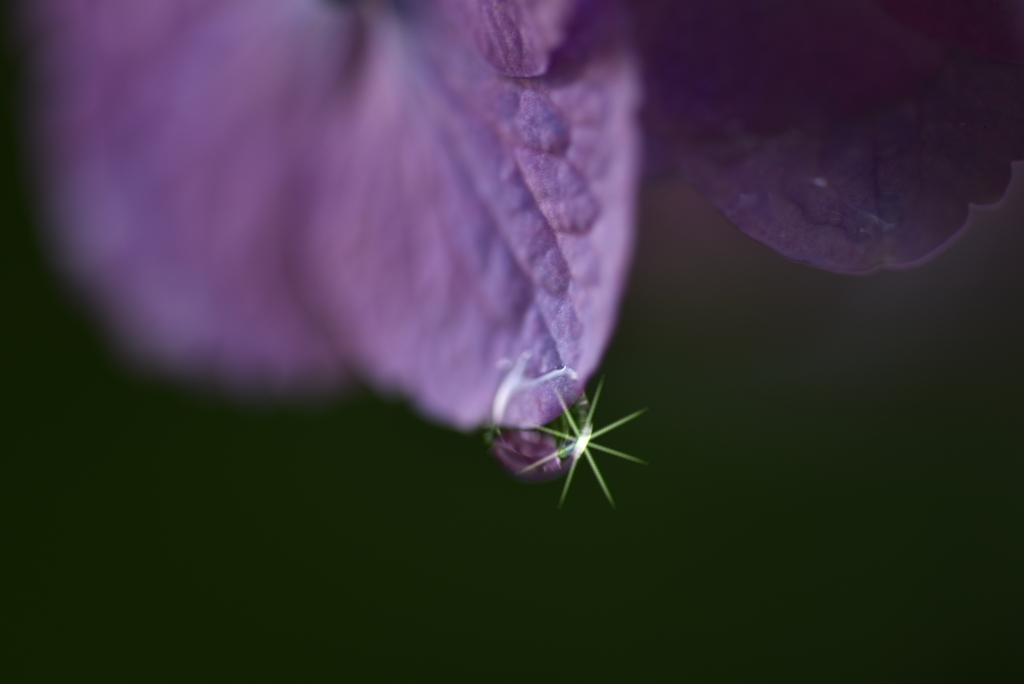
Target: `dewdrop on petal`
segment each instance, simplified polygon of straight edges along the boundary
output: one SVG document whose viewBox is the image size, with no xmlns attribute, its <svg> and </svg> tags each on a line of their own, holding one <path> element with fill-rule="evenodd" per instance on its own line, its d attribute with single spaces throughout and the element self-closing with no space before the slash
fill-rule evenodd
<svg viewBox="0 0 1024 684">
<path fill-rule="evenodd" d="M 495 428 L 491 434 L 491 452 L 503 467 L 515 478 L 527 482 L 542 482 L 555 479 L 563 475 L 567 476 L 559 502 L 559 508 L 564 502 L 581 456 L 586 459 L 610 505 L 615 508 L 614 500 L 592 454 L 593 449 L 633 462 L 646 465 L 646 461 L 616 450 L 596 444 L 593 440 L 631 421 L 647 410 L 642 409 L 599 429 L 594 428 L 593 419 L 603 386 L 603 378 L 595 393 L 593 403 L 589 402 L 585 394 L 571 408 L 562 403 L 563 412 L 550 426 L 539 426 L 533 430 L 505 429 Z"/>
<path fill-rule="evenodd" d="M 539 430 L 500 430 L 492 437 L 491 452 L 505 470 L 518 480 L 526 482 L 546 482 L 567 474 L 571 464 L 564 458 L 558 458 L 559 444 L 555 437 Z"/>
</svg>

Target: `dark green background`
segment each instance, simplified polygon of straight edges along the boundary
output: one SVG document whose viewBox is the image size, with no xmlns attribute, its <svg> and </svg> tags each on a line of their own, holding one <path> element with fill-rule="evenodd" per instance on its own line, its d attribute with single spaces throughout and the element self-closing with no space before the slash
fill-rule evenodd
<svg viewBox="0 0 1024 684">
<path fill-rule="evenodd" d="M 572 677 L 625 680 L 674 673 L 689 680 L 980 681 L 1021 671 L 1024 660 L 1024 399 L 1024 183 L 1004 210 L 986 215 L 969 235 L 924 268 L 857 279 L 792 265 L 736 233 L 680 187 L 660 182 L 645 192 L 638 265 L 605 366 L 607 384 L 598 424 L 645 405 L 650 413 L 610 436 L 606 443 L 650 460 L 649 468 L 601 459 L 621 508 L 610 511 L 590 474 L 583 471 L 563 511 L 555 510 L 560 483 L 526 487 L 494 467 L 478 435 L 462 435 L 424 423 L 403 406 L 362 394 L 316 406 L 246 407 L 130 373 L 55 279 L 39 241 L 15 122 L 17 63 L 4 63 L 3 182 L 4 371 L 3 565 L 15 571 L 5 584 L 6 666 L 17 681 L 91 674 L 142 681 L 189 672 L 234 680 L 247 668 L 299 680 L 307 673 L 411 675 L 437 669 L 482 680 Z"/>
</svg>

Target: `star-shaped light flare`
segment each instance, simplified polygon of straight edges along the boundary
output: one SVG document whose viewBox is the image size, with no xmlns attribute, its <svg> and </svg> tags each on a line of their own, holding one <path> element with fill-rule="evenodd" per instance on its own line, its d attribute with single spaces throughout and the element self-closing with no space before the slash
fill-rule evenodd
<svg viewBox="0 0 1024 684">
<path fill-rule="evenodd" d="M 611 506 L 615 509 L 615 503 L 610 491 L 598 467 L 591 451 L 593 449 L 636 463 L 647 465 L 646 461 L 614 449 L 594 443 L 595 439 L 633 420 L 643 414 L 647 409 L 641 409 L 597 430 L 593 426 L 593 419 L 605 380 L 602 378 L 595 393 L 593 403 L 589 403 L 585 395 L 573 408 L 581 410 L 582 414 L 579 425 L 573 416 L 573 412 L 565 403 L 559 393 L 559 399 L 563 409 L 563 417 L 572 434 L 545 426 L 540 426 L 536 429 L 563 440 L 563 444 L 552 454 L 518 471 L 515 475 L 519 476 L 541 467 L 555 459 L 571 458 L 571 464 L 559 502 L 559 509 L 563 505 L 574 476 L 575 470 L 581 456 L 585 457 Z"/>
</svg>

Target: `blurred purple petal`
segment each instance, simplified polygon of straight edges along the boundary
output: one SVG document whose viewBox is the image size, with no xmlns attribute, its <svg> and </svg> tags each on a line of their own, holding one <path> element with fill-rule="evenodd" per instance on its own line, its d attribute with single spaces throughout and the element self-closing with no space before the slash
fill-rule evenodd
<svg viewBox="0 0 1024 684">
<path fill-rule="evenodd" d="M 299 172 L 304 148 L 311 143 L 301 128 L 319 108 L 344 54 L 336 34 L 348 30 L 325 4 L 303 7 L 271 0 L 220 2 L 131 2 L 51 0 L 29 5 L 38 35 L 36 132 L 44 158 L 44 186 L 54 224 L 53 247 L 75 282 L 110 321 L 116 340 L 144 362 L 201 379 L 213 374 L 232 387 L 247 390 L 336 385 L 342 375 L 344 351 L 327 335 L 301 293 L 294 238 L 310 197 Z"/>
<path fill-rule="evenodd" d="M 826 4 L 810 0 L 692 0 L 686 3 L 652 0 L 636 16 L 648 67 L 648 121 L 669 147 L 668 153 L 689 180 L 744 232 L 789 258 L 838 271 L 864 272 L 886 265 L 907 264 L 924 259 L 948 241 L 964 224 L 969 203 L 996 202 L 1008 185 L 1011 160 L 1024 158 L 1024 67 L 955 51 L 907 27 L 869 0 L 835 0 Z"/>
<path fill-rule="evenodd" d="M 401 8 L 385 3 L 332 4 L 316 0 L 150 0 L 143 2 L 47 0 L 36 10 L 40 83 L 39 124 L 58 255 L 136 353 L 180 372 L 217 376 L 231 385 L 293 388 L 335 384 L 348 367 L 380 388 L 405 394 L 430 416 L 464 428 L 492 421 L 524 426 L 546 422 L 560 412 L 556 390 L 571 402 L 595 367 L 610 334 L 631 250 L 637 150 L 634 113 L 638 98 L 633 65 L 619 38 L 620 23 L 604 12 L 578 17 L 543 78 L 524 80 L 500 76 L 480 58 L 465 25 L 430 2 Z"/>
</svg>

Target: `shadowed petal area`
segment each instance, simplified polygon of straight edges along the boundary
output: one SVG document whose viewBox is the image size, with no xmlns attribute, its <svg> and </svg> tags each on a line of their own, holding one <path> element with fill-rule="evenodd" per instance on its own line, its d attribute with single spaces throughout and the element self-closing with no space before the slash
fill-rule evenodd
<svg viewBox="0 0 1024 684">
<path fill-rule="evenodd" d="M 542 79 L 508 79 L 482 60 L 464 26 L 434 3 L 330 3 L 312 0 L 167 0 L 146 2 L 48 0 L 36 9 L 39 137 L 56 254 L 123 343 L 146 361 L 201 378 L 212 376 L 233 387 L 295 391 L 315 385 L 333 387 L 350 368 L 382 390 L 403 394 L 436 420 L 466 428 L 493 421 L 522 426 L 544 423 L 561 411 L 556 390 L 570 403 L 597 364 L 611 331 L 632 245 L 632 208 L 637 162 L 635 70 L 618 37 L 620 23 L 606 13 L 587 15 L 564 38 L 565 56 L 553 59 Z"/>
<path fill-rule="evenodd" d="M 987 58 L 1008 60 L 1024 63 L 1024 4 L 1019 0 L 876 0 L 876 2 L 902 23 L 939 42 L 966 50 Z"/>
<path fill-rule="evenodd" d="M 647 117 L 673 164 L 741 230 L 791 259 L 838 271 L 865 272 L 887 265 L 905 265 L 927 258 L 959 231 L 966 220 L 968 204 L 998 201 L 1010 179 L 1010 161 L 1024 157 L 1024 67 L 963 52 L 910 28 L 870 0 L 837 0 L 825 4 L 807 0 L 695 0 L 683 4 L 657 0 L 636 5 L 638 34 L 645 53 L 649 95 Z"/>
</svg>

